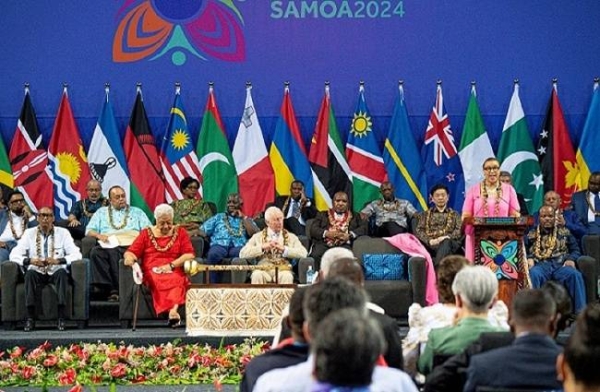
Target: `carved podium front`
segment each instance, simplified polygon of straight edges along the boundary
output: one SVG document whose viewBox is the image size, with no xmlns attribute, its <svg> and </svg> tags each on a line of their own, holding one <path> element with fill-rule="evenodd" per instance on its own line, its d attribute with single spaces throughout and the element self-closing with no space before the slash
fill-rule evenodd
<svg viewBox="0 0 600 392">
<path fill-rule="evenodd" d="M 513 297 L 517 290 L 528 286 L 528 270 L 524 244 L 524 237 L 531 218 L 525 217 L 514 218 L 510 217 L 473 217 L 472 222 L 474 228 L 475 264 L 489 267 L 495 274 L 499 281 L 499 291 L 498 296 L 509 308 Z"/>
</svg>

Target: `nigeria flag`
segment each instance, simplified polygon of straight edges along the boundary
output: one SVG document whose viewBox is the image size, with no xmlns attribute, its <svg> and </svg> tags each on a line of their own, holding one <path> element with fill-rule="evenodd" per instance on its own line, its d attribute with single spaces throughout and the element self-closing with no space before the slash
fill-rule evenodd
<svg viewBox="0 0 600 392">
<path fill-rule="evenodd" d="M 540 165 L 527 126 L 524 113 L 519 96 L 519 85 L 515 82 L 514 91 L 510 103 L 506 119 L 504 125 L 497 157 L 501 164 L 501 170 L 512 173 L 513 185 L 517 192 L 523 195 L 527 203 L 528 210 L 532 212 L 538 211 L 542 204 L 543 200 L 543 183 Z"/>
</svg>

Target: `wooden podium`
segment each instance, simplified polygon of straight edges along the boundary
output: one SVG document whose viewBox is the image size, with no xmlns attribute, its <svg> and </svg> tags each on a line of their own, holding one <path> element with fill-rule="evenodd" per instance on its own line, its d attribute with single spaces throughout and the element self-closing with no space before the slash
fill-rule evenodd
<svg viewBox="0 0 600 392">
<path fill-rule="evenodd" d="M 489 267 L 495 274 L 499 281 L 499 291 L 498 296 L 509 308 L 513 297 L 518 289 L 527 287 L 528 275 L 528 270 L 526 256 L 524 252 L 524 238 L 527 228 L 532 222 L 532 217 L 493 217 L 489 218 L 475 217 L 470 222 L 474 229 L 474 250 L 475 264 Z"/>
</svg>

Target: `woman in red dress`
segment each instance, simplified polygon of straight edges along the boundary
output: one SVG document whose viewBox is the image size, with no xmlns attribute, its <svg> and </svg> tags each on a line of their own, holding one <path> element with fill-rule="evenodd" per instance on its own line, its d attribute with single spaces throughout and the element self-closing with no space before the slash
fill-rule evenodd
<svg viewBox="0 0 600 392">
<path fill-rule="evenodd" d="M 172 207 L 166 204 L 162 204 L 156 207 L 154 214 L 156 221 L 155 225 L 142 230 L 135 240 L 124 254 L 124 264 L 132 267 L 134 263 L 139 262 L 143 273 L 143 283 L 149 287 L 152 295 L 154 308 L 157 315 L 164 312 L 169 311 L 169 325 L 176 327 L 180 325 L 181 318 L 178 312 L 179 306 L 185 303 L 186 292 L 190 283 L 183 270 L 183 265 L 186 260 L 194 259 L 194 251 L 189 237 L 185 229 L 173 224 L 174 211 Z"/>
</svg>

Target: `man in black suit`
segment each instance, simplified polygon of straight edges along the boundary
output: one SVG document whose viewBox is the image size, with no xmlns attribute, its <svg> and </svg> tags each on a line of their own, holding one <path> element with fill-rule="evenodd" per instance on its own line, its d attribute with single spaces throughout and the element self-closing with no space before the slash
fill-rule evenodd
<svg viewBox="0 0 600 392">
<path fill-rule="evenodd" d="M 562 350 L 553 339 L 557 323 L 556 310 L 556 304 L 548 292 L 538 289 L 526 289 L 518 292 L 513 299 L 510 323 L 514 330 L 515 336 L 514 342 L 509 346 L 493 350 L 473 356 L 467 371 L 467 381 L 464 392 L 474 392 L 478 386 L 485 386 L 499 388 L 523 388 L 547 390 L 561 390 L 561 383 L 557 381 L 556 364 L 556 359 Z"/>
<path fill-rule="evenodd" d="M 572 209 L 576 212 L 580 219 L 586 226 L 587 230 L 587 234 L 596 235 L 600 235 L 600 172 L 592 172 L 589 178 L 587 190 L 584 190 L 577 192 L 572 195 L 571 203 Z"/>
<path fill-rule="evenodd" d="M 290 191 L 290 195 L 277 196 L 274 205 L 282 210 L 284 215 L 284 228 L 298 236 L 306 236 L 305 225 L 307 220 L 315 217 L 317 212 L 314 201 L 307 197 L 304 192 L 304 186 L 303 182 L 299 180 L 296 180 L 291 183 Z"/>
</svg>

